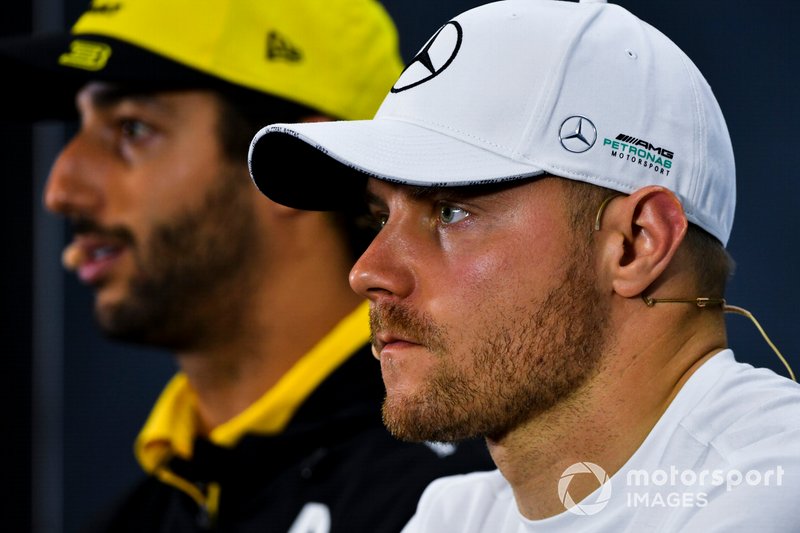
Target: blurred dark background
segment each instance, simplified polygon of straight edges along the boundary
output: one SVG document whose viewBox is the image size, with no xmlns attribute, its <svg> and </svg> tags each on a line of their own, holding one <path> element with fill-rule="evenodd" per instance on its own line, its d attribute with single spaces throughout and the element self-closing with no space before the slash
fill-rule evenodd
<svg viewBox="0 0 800 533">
<path fill-rule="evenodd" d="M 132 454 L 132 443 L 152 404 L 175 367 L 169 354 L 110 343 L 98 334 L 91 317 L 91 294 L 59 266 L 66 233 L 62 223 L 42 210 L 40 197 L 50 164 L 74 126 L 67 124 L 38 124 L 34 126 L 6 123 L 0 113 L 0 149 L 5 197 L 4 224 L 9 245 L 3 287 L 3 322 L 5 346 L 0 369 L 3 419 L 2 522 L 15 530 L 53 533 L 72 532 L 141 475 Z M 800 3 L 795 0 L 669 0 L 618 0 L 619 4 L 666 33 L 694 60 L 711 84 L 728 122 L 737 162 L 738 202 L 732 238 L 728 247 L 738 266 L 727 295 L 729 302 L 752 310 L 793 365 L 800 372 L 800 340 L 793 330 L 800 325 L 798 274 L 800 183 L 797 173 L 800 119 L 797 29 L 800 22 Z M 399 28 L 403 55 L 408 60 L 440 25 L 456 14 L 484 2 L 461 0 L 434 2 L 419 0 L 384 0 Z M 0 19 L 1 35 L 67 29 L 87 6 L 87 0 L 35 0 L 5 4 Z M 745 317 L 728 316 L 729 340 L 739 359 L 786 375 L 784 368 Z M 44 87 L 30 98 L 45 99 L 57 87 Z"/>
</svg>

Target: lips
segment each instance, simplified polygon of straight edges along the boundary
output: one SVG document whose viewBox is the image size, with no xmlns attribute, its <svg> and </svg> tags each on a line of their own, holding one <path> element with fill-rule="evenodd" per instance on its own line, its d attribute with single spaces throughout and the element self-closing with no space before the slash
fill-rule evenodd
<svg viewBox="0 0 800 533">
<path fill-rule="evenodd" d="M 382 364 L 388 359 L 396 357 L 415 357 L 426 354 L 443 354 L 447 352 L 447 346 L 445 342 L 444 330 L 436 325 L 435 321 L 427 314 L 396 302 L 372 302 L 370 309 L 370 329 L 372 333 L 372 350 L 375 357 L 381 360 Z"/>
<path fill-rule="evenodd" d="M 70 245 L 66 247 L 62 255 L 62 263 L 67 270 L 75 271 L 81 281 L 87 284 L 95 285 L 100 283 L 109 276 L 112 269 L 126 249 L 124 244 L 116 240 L 98 236 L 78 235 Z"/>
<path fill-rule="evenodd" d="M 377 359 L 385 351 L 394 351 L 421 345 L 411 338 L 399 336 L 389 333 L 374 333 L 373 338 L 373 354 Z"/>
</svg>

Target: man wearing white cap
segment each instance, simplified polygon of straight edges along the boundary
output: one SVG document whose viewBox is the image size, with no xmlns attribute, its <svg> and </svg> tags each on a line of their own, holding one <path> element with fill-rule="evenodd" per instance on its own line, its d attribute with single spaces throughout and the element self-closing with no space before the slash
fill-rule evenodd
<svg viewBox="0 0 800 533">
<path fill-rule="evenodd" d="M 380 361 L 387 393 L 383 420 L 394 434 L 403 439 L 455 441 L 475 436 L 485 437 L 498 471 L 445 478 L 430 484 L 407 531 L 511 532 L 534 531 L 785 531 L 797 526 L 794 507 L 800 496 L 800 387 L 790 379 L 738 362 L 727 345 L 724 317 L 724 292 L 731 265 L 726 250 L 735 208 L 735 164 L 726 124 L 712 91 L 690 59 L 668 38 L 622 8 L 601 1 L 505 0 L 464 12 L 441 27 L 396 82 L 373 120 L 306 125 L 275 124 L 262 129 L 251 144 L 250 172 L 259 188 L 273 200 L 299 208 L 322 209 L 351 204 L 365 197 L 381 231 L 350 272 L 350 285 L 369 300 L 374 354 Z M 289 180 L 268 171 L 282 157 L 313 164 L 314 172 Z"/>
</svg>

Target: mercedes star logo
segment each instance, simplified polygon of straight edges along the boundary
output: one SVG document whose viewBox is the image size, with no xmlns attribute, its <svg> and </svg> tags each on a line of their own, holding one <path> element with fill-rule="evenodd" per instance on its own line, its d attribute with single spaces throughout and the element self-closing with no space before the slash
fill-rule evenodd
<svg viewBox="0 0 800 533">
<path fill-rule="evenodd" d="M 588 119 L 582 116 L 571 116 L 562 123 L 559 134 L 562 146 L 567 150 L 574 153 L 581 153 L 590 149 L 595 143 L 597 136 L 597 132 L 593 123 Z"/>
<path fill-rule="evenodd" d="M 404 70 L 390 91 L 394 93 L 400 92 L 421 84 L 435 77 L 448 67 L 456 56 L 461 45 L 462 35 L 462 29 L 458 22 L 450 21 L 439 29 L 436 34 L 432 37 Z"/>
</svg>

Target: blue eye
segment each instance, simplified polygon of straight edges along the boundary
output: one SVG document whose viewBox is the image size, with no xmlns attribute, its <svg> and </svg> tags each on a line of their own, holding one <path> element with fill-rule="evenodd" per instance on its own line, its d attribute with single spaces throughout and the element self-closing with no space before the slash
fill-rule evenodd
<svg viewBox="0 0 800 533">
<path fill-rule="evenodd" d="M 439 208 L 439 218 L 442 223 L 448 225 L 457 223 L 465 219 L 469 216 L 469 212 L 460 208 L 448 205 L 441 205 Z"/>
</svg>

